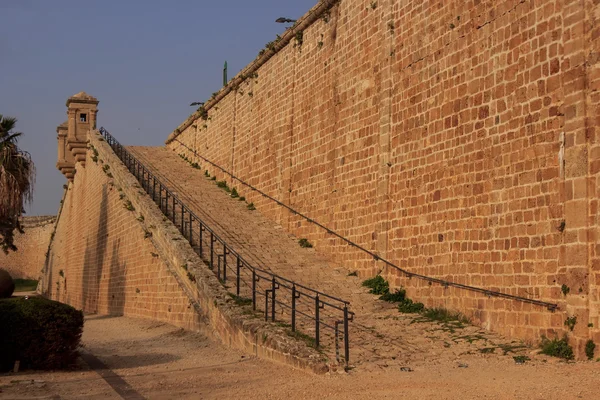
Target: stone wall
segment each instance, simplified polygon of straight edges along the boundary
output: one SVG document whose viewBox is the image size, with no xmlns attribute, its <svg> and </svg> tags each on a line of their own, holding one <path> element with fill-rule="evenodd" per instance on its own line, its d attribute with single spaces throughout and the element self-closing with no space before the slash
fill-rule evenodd
<svg viewBox="0 0 600 400">
<path fill-rule="evenodd" d="M 537 341 L 541 335 L 563 335 L 565 318 L 576 315 L 578 321 L 571 338 L 579 353 L 588 338 L 600 343 L 600 249 L 597 244 L 600 155 L 598 125 L 599 6 L 592 1 L 547 0 L 395 1 L 340 0 L 319 3 L 293 29 L 272 45 L 205 106 L 206 115 L 194 114 L 171 134 L 166 144 L 233 186 L 260 210 L 299 237 L 304 237 L 364 278 L 380 271 L 397 286 L 406 286 L 412 297 L 429 305 L 459 309 L 484 326 L 515 338 Z M 412 272 L 560 305 L 554 314 L 542 307 L 403 277 L 400 273 L 277 205 L 193 154 L 190 148 L 239 178 L 395 264 Z"/>
<path fill-rule="evenodd" d="M 282 333 L 282 329 L 267 323 L 246 308 L 237 306 L 214 274 L 199 257 L 174 225 L 163 214 L 96 130 L 87 135 L 88 149 L 81 160 L 74 165 L 75 172 L 67 187 L 40 287 L 43 295 L 71 305 L 88 313 L 104 315 L 122 315 L 152 319 L 207 334 L 230 346 L 264 357 L 316 372 L 324 372 L 326 367 L 319 353 L 305 344 Z"/>
<path fill-rule="evenodd" d="M 22 217 L 21 223 L 24 233 L 15 232 L 15 241 L 18 251 L 6 254 L 0 251 L 0 267 L 8 271 L 13 278 L 34 279 L 39 280 L 45 260 L 45 256 L 53 229 L 55 220 L 55 216 L 33 216 L 31 217 Z"/>
</svg>

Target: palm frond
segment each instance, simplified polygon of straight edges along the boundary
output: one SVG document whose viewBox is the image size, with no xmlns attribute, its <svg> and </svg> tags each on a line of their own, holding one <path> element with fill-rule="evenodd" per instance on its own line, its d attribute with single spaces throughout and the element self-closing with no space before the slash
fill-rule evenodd
<svg viewBox="0 0 600 400">
<path fill-rule="evenodd" d="M 32 199 L 35 180 L 35 167 L 30 154 L 17 147 L 17 138 L 22 134 L 17 132 L 11 132 L 15 125 L 17 119 L 0 115 L 0 248 L 6 252 L 10 250 L 16 250 L 13 241 L 13 234 L 15 230 L 20 230 L 19 219 L 24 211 L 24 205 L 30 203 Z"/>
</svg>

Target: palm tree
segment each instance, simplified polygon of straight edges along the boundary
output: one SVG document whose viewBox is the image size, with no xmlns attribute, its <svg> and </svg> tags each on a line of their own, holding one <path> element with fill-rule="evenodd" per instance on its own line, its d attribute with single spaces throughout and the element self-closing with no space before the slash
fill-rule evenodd
<svg viewBox="0 0 600 400">
<path fill-rule="evenodd" d="M 0 246 L 6 254 L 10 250 L 18 250 L 13 242 L 13 235 L 15 230 L 22 232 L 19 219 L 24 212 L 24 205 L 32 200 L 33 186 L 35 179 L 35 169 L 30 154 L 18 148 L 17 143 L 22 133 L 13 131 L 17 121 L 16 118 L 6 117 L 0 114 Z"/>
</svg>

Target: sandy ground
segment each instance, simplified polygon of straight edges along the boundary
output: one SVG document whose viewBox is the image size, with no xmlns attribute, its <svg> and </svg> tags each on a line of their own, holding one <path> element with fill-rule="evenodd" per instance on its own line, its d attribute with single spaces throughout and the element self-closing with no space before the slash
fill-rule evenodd
<svg viewBox="0 0 600 400">
<path fill-rule="evenodd" d="M 108 369 L 93 369 L 82 360 L 73 371 L 44 373 L 25 371 L 14 374 L 0 375 L 0 399 L 27 399 L 214 399 L 218 398 L 271 399 L 362 399 L 366 398 L 403 399 L 600 399 L 600 364 L 593 362 L 566 363 L 537 356 L 522 365 L 516 365 L 512 357 L 495 354 L 470 355 L 458 361 L 434 361 L 417 366 L 406 365 L 413 371 L 402 371 L 396 367 L 384 367 L 371 371 L 352 370 L 348 373 L 336 373 L 319 376 L 296 370 L 229 349 L 196 333 L 187 332 L 166 324 L 122 317 L 104 317 L 92 316 L 87 318 L 83 340 L 84 345 L 83 354 L 96 356 Z"/>
</svg>

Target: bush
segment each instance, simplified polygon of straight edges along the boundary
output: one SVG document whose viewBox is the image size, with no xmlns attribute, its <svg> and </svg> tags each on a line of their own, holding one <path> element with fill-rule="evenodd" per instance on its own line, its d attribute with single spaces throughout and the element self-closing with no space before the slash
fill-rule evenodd
<svg viewBox="0 0 600 400">
<path fill-rule="evenodd" d="M 403 302 L 406 298 L 406 293 L 405 289 L 396 289 L 395 293 L 388 292 L 383 294 L 379 299 L 384 301 L 391 302 Z"/>
<path fill-rule="evenodd" d="M 83 328 L 83 313 L 67 305 L 40 297 L 26 298 L 15 298 L 0 301 L 0 371 L 10 370 L 16 360 L 20 360 L 21 368 L 46 369 L 55 369 L 68 367 L 75 362 Z"/>
<path fill-rule="evenodd" d="M 5 269 L 0 269 L 0 298 L 7 298 L 11 297 L 14 291 L 15 287 L 14 281 L 9 273 Z"/>
<path fill-rule="evenodd" d="M 389 293 L 389 284 L 382 276 L 378 275 L 373 278 L 366 280 L 361 285 L 370 289 L 369 293 L 377 295 L 384 295 Z"/>
<path fill-rule="evenodd" d="M 402 301 L 398 306 L 398 310 L 403 313 L 420 313 L 424 311 L 424 304 L 420 302 L 414 302 L 410 299 L 407 298 Z"/>
<path fill-rule="evenodd" d="M 595 343 L 591 339 L 586 342 L 585 351 L 586 357 L 587 355 L 588 360 L 592 360 L 594 356 L 595 347 L 596 347 Z"/>
<path fill-rule="evenodd" d="M 566 335 L 564 338 L 560 339 L 555 338 L 555 339 L 550 340 L 546 338 L 543 338 L 541 344 L 541 353 L 551 356 L 556 357 L 562 358 L 568 360 L 572 360 L 574 357 L 573 349 L 568 343 Z"/>
</svg>

